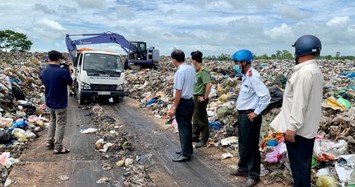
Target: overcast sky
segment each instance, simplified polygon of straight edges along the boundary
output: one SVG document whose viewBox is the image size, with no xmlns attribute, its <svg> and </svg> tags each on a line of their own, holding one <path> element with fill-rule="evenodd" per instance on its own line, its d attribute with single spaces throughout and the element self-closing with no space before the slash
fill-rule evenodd
<svg viewBox="0 0 355 187">
<path fill-rule="evenodd" d="M 176 48 L 181 49 L 188 54 L 194 50 L 200 50 L 206 55 L 233 54 L 237 49 L 247 48 L 257 55 L 268 54 L 275 54 L 277 50 L 287 50 L 294 54 L 294 50 L 291 46 L 297 38 L 305 34 L 314 34 L 322 41 L 322 55 L 335 55 L 338 50 L 343 55 L 355 55 L 355 0 L 318 0 L 314 1 L 306 0 L 55 0 L 0 0 L 0 30 L 8 29 L 23 33 L 33 42 L 31 51 L 43 52 L 53 49 L 66 52 L 65 34 L 101 33 L 108 31 L 120 34 L 129 40 L 146 41 L 148 46 L 154 46 L 159 49 L 161 55 L 170 55 L 171 51 Z M 120 47 L 113 43 L 107 48 L 116 49 Z M 124 53 L 121 49 L 120 53 Z"/>
</svg>

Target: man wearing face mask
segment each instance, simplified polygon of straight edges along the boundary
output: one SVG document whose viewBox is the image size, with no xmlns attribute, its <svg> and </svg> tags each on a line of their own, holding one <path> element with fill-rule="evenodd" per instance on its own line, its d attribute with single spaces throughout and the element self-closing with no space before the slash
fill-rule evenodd
<svg viewBox="0 0 355 187">
<path fill-rule="evenodd" d="M 236 65 L 235 64 L 234 69 L 236 73 L 236 74 L 240 79 L 240 81 L 243 75 L 239 65 Z"/>
<path fill-rule="evenodd" d="M 231 175 L 249 177 L 245 185 L 246 187 L 254 186 L 259 182 L 260 172 L 260 156 L 259 147 L 260 129 L 262 121 L 261 113 L 268 105 L 271 99 L 269 91 L 263 82 L 260 75 L 251 65 L 253 57 L 252 53 L 248 50 L 244 49 L 236 52 L 232 57 L 235 63 L 239 68 L 243 74 L 239 94 L 237 101 L 238 119 L 238 127 L 239 129 L 238 134 L 239 138 L 238 142 L 239 154 L 238 170 L 231 172 Z"/>
<path fill-rule="evenodd" d="M 321 47 L 321 43 L 319 39 L 312 35 L 304 35 L 298 39 L 293 46 L 295 49 L 295 54 L 296 64 L 293 69 L 293 72 L 290 78 L 287 82 L 283 97 L 282 107 L 280 112 L 270 124 L 276 131 L 285 133 L 285 141 L 289 158 L 293 179 L 293 186 L 298 187 L 305 187 L 311 186 L 311 164 L 315 137 L 317 133 L 321 116 L 321 105 L 323 93 L 323 76 L 321 71 L 319 68 L 315 58 L 320 55 Z"/>
<path fill-rule="evenodd" d="M 194 107 L 193 122 L 193 141 L 199 142 L 195 146 L 195 148 L 199 148 L 205 146 L 209 138 L 209 129 L 208 118 L 206 109 L 209 101 L 208 97 L 210 93 L 212 85 L 211 80 L 210 72 L 206 69 L 202 61 L 203 54 L 199 51 L 191 51 L 192 63 L 196 70 L 196 82 L 194 85 L 194 95 L 193 99 L 195 108 Z M 201 141 L 199 139 L 201 133 Z"/>
</svg>

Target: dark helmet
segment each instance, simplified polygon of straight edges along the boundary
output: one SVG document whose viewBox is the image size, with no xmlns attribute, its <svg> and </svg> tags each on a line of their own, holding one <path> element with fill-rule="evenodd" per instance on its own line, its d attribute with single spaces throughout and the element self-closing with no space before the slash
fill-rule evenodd
<svg viewBox="0 0 355 187">
<path fill-rule="evenodd" d="M 251 63 L 252 58 L 253 60 L 253 55 L 250 51 L 246 49 L 241 49 L 243 50 L 240 50 L 236 52 L 232 55 L 232 59 L 235 61 L 242 62 L 244 60 L 248 62 L 246 63 Z"/>
<path fill-rule="evenodd" d="M 321 41 L 316 36 L 310 35 L 304 35 L 299 38 L 298 38 L 292 47 L 295 47 L 295 57 L 298 58 L 301 56 L 308 54 L 315 54 L 315 56 L 319 56 L 320 55 L 321 47 Z"/>
</svg>

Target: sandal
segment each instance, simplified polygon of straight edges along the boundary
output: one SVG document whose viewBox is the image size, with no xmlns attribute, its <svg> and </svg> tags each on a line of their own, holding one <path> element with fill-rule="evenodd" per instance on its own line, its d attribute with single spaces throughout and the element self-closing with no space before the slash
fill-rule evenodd
<svg viewBox="0 0 355 187">
<path fill-rule="evenodd" d="M 48 143 L 46 143 L 45 147 L 47 147 L 45 148 L 49 150 L 50 149 L 54 149 L 54 144 Z"/>
<path fill-rule="evenodd" d="M 65 154 L 70 152 L 69 149 L 67 149 L 63 147 L 62 149 L 54 149 L 54 152 L 52 153 L 57 154 Z"/>
</svg>

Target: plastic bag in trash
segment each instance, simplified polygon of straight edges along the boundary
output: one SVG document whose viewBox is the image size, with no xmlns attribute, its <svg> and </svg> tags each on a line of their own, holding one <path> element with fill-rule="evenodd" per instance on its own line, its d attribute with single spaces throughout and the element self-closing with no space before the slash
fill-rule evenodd
<svg viewBox="0 0 355 187">
<path fill-rule="evenodd" d="M 331 97 L 329 99 L 328 97 L 325 101 L 325 104 L 331 108 L 335 110 L 341 110 L 342 110 L 342 111 L 346 108 L 335 99 Z"/>
<path fill-rule="evenodd" d="M 270 110 L 274 108 L 277 108 L 282 106 L 283 98 L 283 92 L 280 88 L 276 86 L 273 86 L 268 88 L 270 93 L 271 99 L 270 103 L 269 104 L 265 110 L 265 111 Z"/>
<path fill-rule="evenodd" d="M 4 144 L 9 143 L 11 142 L 11 134 L 8 133 L 8 131 L 2 130 L 0 130 L 0 143 L 6 143 Z"/>
<path fill-rule="evenodd" d="M 324 176 L 321 176 L 317 179 L 316 184 L 317 187 L 336 187 L 337 185 L 336 180 L 334 179 L 335 178 L 327 175 L 322 175 Z"/>
<path fill-rule="evenodd" d="M 210 128 L 211 127 L 215 129 L 216 130 L 220 130 L 221 128 L 221 123 L 217 121 L 213 122 L 209 122 L 208 124 Z"/>
<path fill-rule="evenodd" d="M 18 120 L 14 123 L 12 125 L 13 127 L 18 128 L 22 128 L 23 129 L 27 127 L 28 125 L 27 120 L 21 119 L 19 120 Z"/>
<path fill-rule="evenodd" d="M 338 98 L 337 101 L 343 106 L 348 109 L 351 108 L 351 102 L 350 102 L 347 100 L 343 98 Z"/>
</svg>

